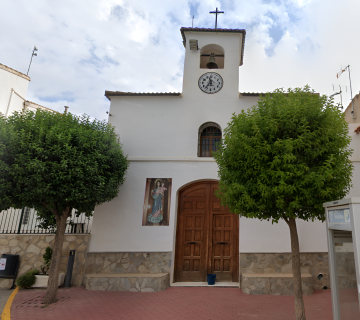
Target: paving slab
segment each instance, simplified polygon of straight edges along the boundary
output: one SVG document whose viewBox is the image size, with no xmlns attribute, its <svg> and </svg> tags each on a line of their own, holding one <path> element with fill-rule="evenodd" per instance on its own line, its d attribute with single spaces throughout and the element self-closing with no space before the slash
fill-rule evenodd
<svg viewBox="0 0 360 320">
<path fill-rule="evenodd" d="M 203 287 L 171 287 L 163 291 L 154 293 L 138 292 L 127 292 L 89 291 L 82 287 L 74 287 L 67 289 L 59 289 L 57 302 L 48 306 L 43 306 L 42 301 L 46 290 L 31 289 L 18 291 L 11 308 L 11 320 L 42 320 L 46 319 L 57 320 L 70 319 L 74 320 L 81 319 L 104 320 L 122 319 L 131 320 L 178 320 L 230 320 L 234 319 L 249 320 L 295 320 L 294 303 L 294 296 L 275 296 L 265 295 L 257 296 L 244 294 L 239 288 Z M 307 320 L 332 320 L 331 299 L 331 290 L 315 290 L 313 295 L 304 297 Z"/>
</svg>

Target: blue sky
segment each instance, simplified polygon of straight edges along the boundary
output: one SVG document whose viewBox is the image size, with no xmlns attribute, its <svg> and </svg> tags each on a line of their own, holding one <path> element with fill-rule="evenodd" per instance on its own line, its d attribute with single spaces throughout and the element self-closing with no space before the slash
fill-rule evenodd
<svg viewBox="0 0 360 320">
<path fill-rule="evenodd" d="M 360 91 L 360 68 L 357 15 L 360 11 L 360 1 L 350 0 L 337 1 L 333 0 L 260 0 L 184 1 L 149 1 L 141 0 L 121 1 L 95 0 L 60 1 L 32 0 L 31 5 L 26 0 L 2 0 L 0 4 L 0 62 L 26 74 L 30 59 L 32 46 L 38 45 L 38 56 L 34 58 L 29 75 L 32 80 L 29 86 L 27 99 L 61 112 L 66 104 L 71 112 L 79 114 L 86 113 L 99 119 L 106 119 L 110 103 L 104 96 L 105 90 L 144 92 L 181 92 L 184 57 L 180 27 L 190 27 L 194 16 L 194 27 L 205 27 L 210 28 L 214 26 L 214 16 L 208 13 L 217 7 L 226 12 L 218 18 L 218 27 L 246 29 L 244 65 L 240 67 L 240 92 L 266 92 L 279 88 L 298 87 L 308 84 L 320 94 L 330 94 L 341 85 L 344 92 L 343 102 L 346 107 L 350 100 L 348 75 L 344 74 L 338 81 L 335 74 L 348 63 L 352 66 L 353 94 Z"/>
</svg>

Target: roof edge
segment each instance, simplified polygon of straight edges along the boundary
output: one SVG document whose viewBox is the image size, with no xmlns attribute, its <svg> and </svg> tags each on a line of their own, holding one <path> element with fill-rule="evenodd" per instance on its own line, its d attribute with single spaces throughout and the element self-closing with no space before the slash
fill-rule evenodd
<svg viewBox="0 0 360 320">
<path fill-rule="evenodd" d="M 271 97 L 273 93 L 274 92 L 261 92 L 263 93 L 259 92 L 239 92 L 239 97 L 242 96 L 258 96 L 256 97 L 264 96 L 268 94 L 270 94 Z M 316 93 L 312 93 L 315 95 L 320 96 L 320 94 L 315 92 Z M 289 94 L 285 92 L 284 95 L 286 96 L 290 95 Z"/>
<path fill-rule="evenodd" d="M 187 31 L 192 32 L 211 32 L 230 33 L 241 33 L 243 34 L 242 41 L 242 45 L 240 61 L 239 66 L 243 65 L 244 48 L 245 44 L 246 30 L 244 29 L 223 29 L 219 28 L 215 29 L 209 28 L 193 28 L 181 27 L 180 30 L 182 37 L 183 41 L 183 45 L 186 49 L 186 39 L 185 32 Z"/>
<path fill-rule="evenodd" d="M 47 110 L 52 112 L 59 113 L 61 112 L 59 112 L 54 110 L 38 104 L 38 103 L 33 102 L 28 100 L 25 100 L 25 104 L 26 106 L 30 106 L 35 105 Z"/>
<path fill-rule="evenodd" d="M 22 73 L 18 71 L 7 66 L 0 63 L 0 69 L 7 71 L 23 78 L 29 81 L 31 81 L 31 78 L 29 76 Z"/>
<path fill-rule="evenodd" d="M 258 97 L 262 95 L 265 95 L 266 93 L 248 92 L 239 92 L 239 96 L 256 96 Z"/>
<path fill-rule="evenodd" d="M 113 96 L 181 96 L 181 93 L 179 92 L 163 92 L 165 93 L 159 92 L 154 93 L 148 92 L 142 93 L 130 92 L 112 91 L 105 91 L 105 94 L 104 94 L 107 98 L 107 99 L 111 101 L 110 97 Z"/>
</svg>

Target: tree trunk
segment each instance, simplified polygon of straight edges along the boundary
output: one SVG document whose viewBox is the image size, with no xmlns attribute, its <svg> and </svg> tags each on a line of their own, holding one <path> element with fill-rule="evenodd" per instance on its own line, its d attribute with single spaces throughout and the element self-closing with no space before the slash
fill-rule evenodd
<svg viewBox="0 0 360 320">
<path fill-rule="evenodd" d="M 300 257 L 299 242 L 296 223 L 295 219 L 289 217 L 288 220 L 285 220 L 289 226 L 291 239 L 292 259 L 292 265 L 294 286 L 295 306 L 295 310 L 296 320 L 306 320 L 306 318 L 303 298 L 301 276 Z"/>
<path fill-rule="evenodd" d="M 49 277 L 47 289 L 46 294 L 44 300 L 44 304 L 48 305 L 49 304 L 56 302 L 57 298 L 58 286 L 58 280 L 60 263 L 63 243 L 66 226 L 67 219 L 69 215 L 70 208 L 66 208 L 61 215 L 57 215 L 56 220 L 57 224 L 57 228 L 55 236 L 53 252 L 49 272 Z"/>
</svg>

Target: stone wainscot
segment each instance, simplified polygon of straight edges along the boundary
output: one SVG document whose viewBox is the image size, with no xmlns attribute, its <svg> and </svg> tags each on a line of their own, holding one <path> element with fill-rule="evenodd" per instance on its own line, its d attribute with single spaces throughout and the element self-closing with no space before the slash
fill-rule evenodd
<svg viewBox="0 0 360 320">
<path fill-rule="evenodd" d="M 108 274 L 131 273 L 170 273 L 171 265 L 171 252 L 151 252 L 133 253 L 129 252 L 117 253 L 94 253 L 88 252 L 85 273 L 88 274 Z"/>
<path fill-rule="evenodd" d="M 171 252 L 131 252 L 113 253 L 109 253 L 88 253 L 85 271 L 86 275 L 85 280 L 86 289 L 93 290 L 118 291 L 147 292 L 155 292 L 164 290 L 170 286 Z"/>
<path fill-rule="evenodd" d="M 291 253 L 240 253 L 240 280 L 242 274 L 257 274 L 276 273 L 280 274 L 287 273 L 292 273 L 292 268 Z M 323 289 L 324 286 L 330 288 L 329 266 L 328 253 L 300 253 L 301 273 L 310 273 L 312 277 L 310 279 L 313 289 Z M 335 252 L 339 287 L 341 289 L 352 289 L 357 288 L 356 281 L 356 274 L 354 256 L 352 252 Z M 317 276 L 321 273 L 323 276 L 322 280 L 318 280 Z"/>
<path fill-rule="evenodd" d="M 255 273 L 263 274 L 272 273 L 270 274 L 277 273 L 281 274 L 288 273 L 292 274 L 292 264 L 291 253 L 240 253 L 240 280 L 242 274 Z M 325 286 L 330 289 L 329 266 L 328 253 L 300 253 L 301 269 L 301 273 L 310 273 L 312 277 L 310 280 L 312 284 L 312 289 L 321 289 Z M 323 280 L 318 280 L 317 277 L 319 273 L 323 274 Z"/>
<path fill-rule="evenodd" d="M 47 246 L 53 247 L 54 239 L 55 235 L 50 235 L 18 234 L 14 235 L 0 234 L 0 254 L 16 254 L 20 255 L 20 265 L 18 273 L 18 276 L 23 274 L 29 270 L 34 269 L 40 269 L 40 266 L 44 264 L 43 257 L 42 257 Z M 65 235 L 62 251 L 62 254 L 60 264 L 60 272 L 66 273 L 69 255 L 69 251 L 75 249 L 76 251 L 72 279 L 72 285 L 81 286 L 84 281 L 85 264 L 90 237 L 90 234 L 72 235 Z M 0 288 L 10 288 L 12 280 L 4 279 L 0 279 Z"/>
</svg>

